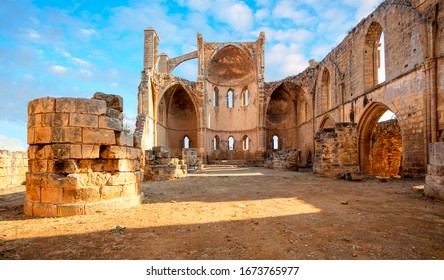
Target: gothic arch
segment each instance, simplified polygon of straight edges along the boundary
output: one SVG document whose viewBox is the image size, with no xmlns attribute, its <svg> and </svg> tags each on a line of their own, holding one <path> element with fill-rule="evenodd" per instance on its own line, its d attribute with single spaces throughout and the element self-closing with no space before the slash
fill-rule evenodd
<svg viewBox="0 0 444 280">
<path fill-rule="evenodd" d="M 334 128 L 335 126 L 335 122 L 333 118 L 331 116 L 327 115 L 325 115 L 320 124 L 319 129 L 328 128 Z"/>
<path fill-rule="evenodd" d="M 385 104 L 377 102 L 368 105 L 368 106 L 362 115 L 358 124 L 358 143 L 359 161 L 361 172 L 368 174 L 373 174 L 372 159 L 372 142 L 374 139 L 374 134 L 376 126 L 379 120 L 383 114 L 387 111 L 391 111 L 397 116 L 397 112 L 393 110 Z M 399 128 L 398 130 L 401 140 L 396 140 L 401 142 L 401 148 L 403 145 L 403 135 L 402 131 L 403 131 L 401 122 L 398 122 Z M 402 157 L 403 159 L 405 151 L 402 151 L 401 159 Z"/>
</svg>

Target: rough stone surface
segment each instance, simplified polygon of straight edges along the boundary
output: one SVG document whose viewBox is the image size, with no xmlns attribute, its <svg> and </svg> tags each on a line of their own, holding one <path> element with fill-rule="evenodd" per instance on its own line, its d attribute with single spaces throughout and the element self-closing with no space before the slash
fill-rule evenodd
<svg viewBox="0 0 444 280">
<path fill-rule="evenodd" d="M 0 189 L 4 189 L 16 187 L 24 184 L 25 180 L 25 175 L 28 169 L 27 153 L 18 151 L 13 152 L 5 150 L 0 150 Z"/>
<path fill-rule="evenodd" d="M 96 211 L 106 211 L 138 205 L 141 201 L 141 186 L 143 178 L 143 169 L 141 163 L 141 150 L 133 147 L 133 135 L 121 132 L 121 122 L 119 118 L 105 116 L 106 112 L 122 109 L 117 105 L 123 103 L 120 97 L 101 94 L 94 99 L 54 98 L 35 99 L 29 103 L 28 133 L 32 134 L 28 139 L 29 171 L 26 175 L 26 186 L 25 213 L 30 216 L 55 217 L 87 214 Z M 111 104 L 114 108 L 107 108 L 106 104 Z"/>
<path fill-rule="evenodd" d="M 431 143 L 429 146 L 430 163 L 427 168 L 427 173 L 425 183 L 424 191 L 427 196 L 432 197 L 439 199 L 444 200 L 444 142 L 437 142 L 435 143 Z"/>
</svg>

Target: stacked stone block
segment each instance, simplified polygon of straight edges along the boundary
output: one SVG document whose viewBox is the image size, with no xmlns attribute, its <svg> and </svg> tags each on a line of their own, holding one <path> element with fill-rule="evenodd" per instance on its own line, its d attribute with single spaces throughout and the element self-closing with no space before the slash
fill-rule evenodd
<svg viewBox="0 0 444 280">
<path fill-rule="evenodd" d="M 335 176 L 339 173 L 347 172 L 348 173 L 359 172 L 358 148 L 357 133 L 357 129 L 356 124 L 350 123 L 337 123 L 334 128 L 325 128 L 319 130 L 315 137 L 315 163 L 313 167 L 315 173 Z"/>
<path fill-rule="evenodd" d="M 14 187 L 19 186 L 23 184 L 25 180 L 25 175 L 28 169 L 28 164 L 26 152 L 13 152 L 5 150 L 0 150 L 0 189 L 5 189 Z"/>
<path fill-rule="evenodd" d="M 70 98 L 42 98 L 31 101 L 28 105 L 28 145 L 29 171 L 26 175 L 26 187 L 25 214 L 32 216 L 57 217 L 107 211 L 134 206 L 140 204 L 142 195 L 141 189 L 143 176 L 141 164 L 141 151 L 138 147 L 134 147 L 134 136 L 123 131 L 122 126 L 123 99 L 119 96 L 96 93 L 92 99 Z"/>
<path fill-rule="evenodd" d="M 169 152 L 162 146 L 156 146 L 151 150 L 145 150 L 145 157 L 144 180 L 149 181 L 158 181 L 171 180 L 186 176 L 187 172 L 187 165 L 185 165 L 184 161 L 177 158 L 173 158 Z"/>
<path fill-rule="evenodd" d="M 433 197 L 439 199 L 444 200 L 444 142 L 438 142 L 429 144 L 429 163 L 427 167 L 426 184 L 424 189 L 427 196 Z"/>
</svg>

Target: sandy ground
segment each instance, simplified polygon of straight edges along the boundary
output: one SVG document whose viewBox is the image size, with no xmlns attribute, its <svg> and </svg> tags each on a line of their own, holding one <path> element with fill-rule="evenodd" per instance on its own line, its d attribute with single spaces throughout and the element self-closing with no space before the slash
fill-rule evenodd
<svg viewBox="0 0 444 280">
<path fill-rule="evenodd" d="M 422 179 L 396 179 L 383 182 L 374 178 L 367 178 L 362 182 L 341 181 L 306 173 L 268 170 L 261 168 L 210 168 L 183 179 L 165 182 L 146 182 L 143 189 L 145 196 L 144 202 L 141 206 L 111 213 L 98 213 L 93 215 L 59 218 L 27 218 L 23 213 L 24 188 L 0 192 L 0 259 L 213 259 L 422 259 L 444 259 L 444 202 L 429 199 L 412 187 L 424 184 Z"/>
</svg>

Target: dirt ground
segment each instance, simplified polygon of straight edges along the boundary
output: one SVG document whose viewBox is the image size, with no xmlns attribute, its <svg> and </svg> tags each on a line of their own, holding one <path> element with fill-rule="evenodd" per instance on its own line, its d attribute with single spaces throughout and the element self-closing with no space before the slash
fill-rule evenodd
<svg viewBox="0 0 444 280">
<path fill-rule="evenodd" d="M 416 259 L 444 259 L 444 202 L 424 197 L 423 192 L 412 187 L 424 184 L 422 179 L 395 179 L 384 182 L 375 178 L 367 178 L 362 182 L 341 181 L 307 173 L 269 170 L 261 168 L 213 168 L 192 174 L 187 178 L 165 182 L 146 182 L 143 189 L 145 196 L 144 202 L 141 206 L 111 213 L 98 213 L 93 215 L 58 218 L 27 218 L 23 213 L 24 188 L 0 192 L 0 259 L 209 259 Z"/>
</svg>

